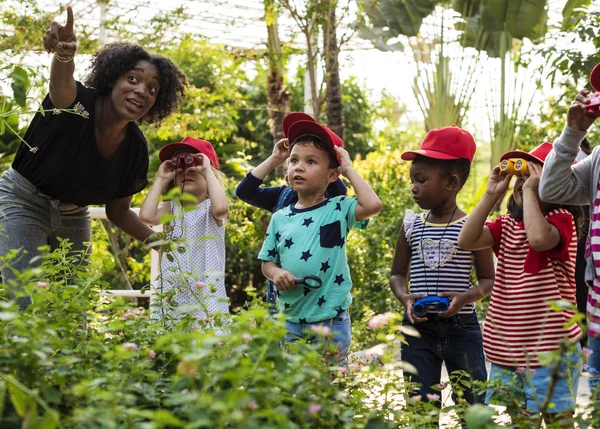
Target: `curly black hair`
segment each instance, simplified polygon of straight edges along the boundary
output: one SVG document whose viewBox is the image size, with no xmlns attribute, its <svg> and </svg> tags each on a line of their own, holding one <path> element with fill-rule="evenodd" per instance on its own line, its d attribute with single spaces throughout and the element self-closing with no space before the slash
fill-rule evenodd
<svg viewBox="0 0 600 429">
<path fill-rule="evenodd" d="M 146 115 L 139 121 L 147 123 L 159 122 L 173 112 L 185 97 L 185 93 L 188 83 L 186 76 L 171 60 L 162 56 L 150 54 L 138 45 L 122 42 L 118 42 L 105 45 L 93 55 L 91 70 L 85 81 L 86 85 L 95 89 L 98 96 L 105 96 L 109 94 L 115 81 L 129 71 L 133 69 L 139 61 L 148 61 L 157 67 L 159 71 L 160 88 L 155 103 Z"/>
</svg>

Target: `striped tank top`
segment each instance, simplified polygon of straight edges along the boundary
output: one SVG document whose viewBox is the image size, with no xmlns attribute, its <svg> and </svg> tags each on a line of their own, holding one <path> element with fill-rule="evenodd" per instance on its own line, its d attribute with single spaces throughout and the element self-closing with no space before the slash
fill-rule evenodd
<svg viewBox="0 0 600 429">
<path fill-rule="evenodd" d="M 404 225 L 406 238 L 411 250 L 410 283 L 410 293 L 416 293 L 436 296 L 443 292 L 464 292 L 471 287 L 470 279 L 473 262 L 472 252 L 462 249 L 458 246 L 458 236 L 465 223 L 467 216 L 447 224 L 437 224 L 425 221 L 424 214 L 415 215 L 411 210 L 407 210 L 404 219 Z M 466 304 L 458 314 L 471 314 L 474 310 L 474 304 Z"/>
</svg>

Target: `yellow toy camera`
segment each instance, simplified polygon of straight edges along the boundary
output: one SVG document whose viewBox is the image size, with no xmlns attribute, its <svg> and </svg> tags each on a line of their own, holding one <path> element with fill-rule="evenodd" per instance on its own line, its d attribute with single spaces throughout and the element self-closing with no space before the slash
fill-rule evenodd
<svg viewBox="0 0 600 429">
<path fill-rule="evenodd" d="M 516 158 L 506 159 L 501 161 L 500 166 L 500 170 L 505 173 L 514 174 L 529 175 L 528 165 L 526 159 Z"/>
</svg>

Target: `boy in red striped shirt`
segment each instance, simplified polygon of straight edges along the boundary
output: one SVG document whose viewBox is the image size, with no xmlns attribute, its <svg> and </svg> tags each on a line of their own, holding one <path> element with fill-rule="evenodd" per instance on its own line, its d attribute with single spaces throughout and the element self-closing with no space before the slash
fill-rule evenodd
<svg viewBox="0 0 600 429">
<path fill-rule="evenodd" d="M 538 190 L 541 172 L 546 157 L 552 149 L 552 143 L 545 142 L 529 152 L 513 151 L 502 155 L 501 160 L 524 159 L 529 172 L 516 173 L 517 180 L 508 203 L 508 214 L 503 215 L 493 222 L 486 222 L 486 218 L 507 190 L 513 174 L 502 171 L 499 165 L 492 171 L 485 194 L 467 220 L 459 236 L 459 244 L 462 248 L 474 250 L 492 247 L 498 260 L 494 285 L 484 329 L 484 350 L 492 365 L 489 379 L 507 386 L 501 390 L 488 389 L 486 403 L 507 405 L 509 414 L 550 412 L 544 416 L 547 421 L 573 417 L 578 382 L 582 364 L 580 345 L 577 341 L 581 335 L 581 329 L 576 323 L 568 324 L 574 313 L 571 309 L 556 311 L 550 306 L 552 302 L 563 300 L 576 305 L 574 276 L 577 245 L 577 218 L 582 214 L 578 207 L 551 205 L 541 201 Z M 543 407 L 550 385 L 553 371 L 560 362 L 551 362 L 541 359 L 542 353 L 560 350 L 563 344 L 568 344 L 568 350 L 561 360 L 560 376 L 554 387 L 550 401 L 554 406 L 549 410 Z"/>
</svg>

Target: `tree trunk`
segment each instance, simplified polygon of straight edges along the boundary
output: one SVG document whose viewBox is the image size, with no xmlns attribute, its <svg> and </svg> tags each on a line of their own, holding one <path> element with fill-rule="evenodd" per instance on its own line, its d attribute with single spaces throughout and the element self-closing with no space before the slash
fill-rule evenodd
<svg viewBox="0 0 600 429">
<path fill-rule="evenodd" d="M 326 75 L 326 95 L 325 100 L 326 104 L 327 126 L 341 138 L 344 139 L 343 106 L 342 92 L 339 74 L 339 49 L 336 32 L 337 27 L 336 18 L 336 10 L 337 0 L 326 0 L 328 4 L 328 10 L 327 19 L 324 28 L 324 44 Z"/>
<path fill-rule="evenodd" d="M 268 123 L 274 144 L 284 137 L 282 126 L 283 118 L 290 112 L 290 95 L 284 84 L 284 71 L 281 45 L 278 34 L 277 13 L 273 0 L 265 0 L 264 3 L 268 35 L 268 48 L 269 70 L 267 81 L 267 91 L 269 118 Z M 284 166 L 278 166 L 275 171 L 277 177 L 284 177 Z"/>
</svg>

